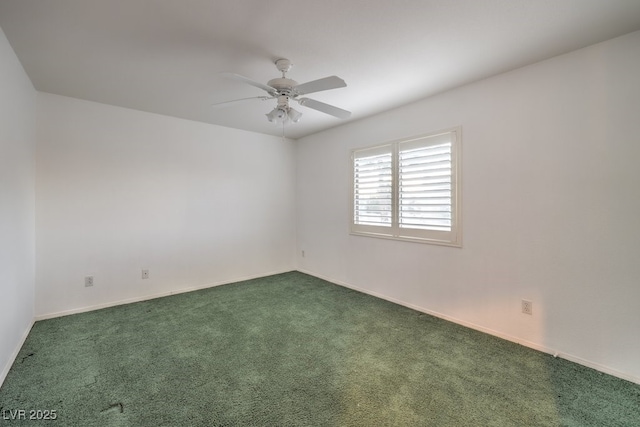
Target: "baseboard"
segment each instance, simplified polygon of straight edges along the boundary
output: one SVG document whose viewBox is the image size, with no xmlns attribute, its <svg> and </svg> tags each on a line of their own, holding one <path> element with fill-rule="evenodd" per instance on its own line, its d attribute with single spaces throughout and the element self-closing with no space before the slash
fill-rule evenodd
<svg viewBox="0 0 640 427">
<path fill-rule="evenodd" d="M 5 365 L 0 373 L 0 387 L 1 387 L 15 361 L 15 360 L 23 346 L 35 322 L 35 319 L 32 319 L 29 325 L 24 332 L 22 337 Z"/>
<path fill-rule="evenodd" d="M 330 278 L 313 272 L 302 269 L 298 269 L 298 271 L 359 292 L 366 294 L 434 316 L 484 333 L 522 345 L 535 350 L 550 354 L 604 373 L 625 380 L 638 384 L 640 384 L 640 378 L 582 358 L 566 353 L 529 341 L 466 321 L 431 310 L 382 294 L 358 287 L 348 283 Z"/>
<path fill-rule="evenodd" d="M 49 319 L 87 312 L 110 307 L 128 304 L 150 300 L 163 297 L 185 293 L 248 280 L 256 279 L 273 275 L 290 272 L 295 270 L 269 272 L 264 274 L 240 277 L 228 280 L 190 287 L 164 292 L 126 299 L 89 306 L 56 312 L 37 315 L 35 318 L 36 321 Z"/>
</svg>

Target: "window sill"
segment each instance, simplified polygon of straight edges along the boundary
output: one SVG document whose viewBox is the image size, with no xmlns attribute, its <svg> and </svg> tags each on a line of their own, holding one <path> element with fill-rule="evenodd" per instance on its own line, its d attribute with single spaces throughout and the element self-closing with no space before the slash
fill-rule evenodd
<svg viewBox="0 0 640 427">
<path fill-rule="evenodd" d="M 439 240 L 434 238 L 425 238 L 406 236 L 396 236 L 387 234 L 368 232 L 350 231 L 349 235 L 357 236 L 378 238 L 390 240 L 404 241 L 408 242 L 435 245 L 462 248 L 462 241 Z"/>
</svg>

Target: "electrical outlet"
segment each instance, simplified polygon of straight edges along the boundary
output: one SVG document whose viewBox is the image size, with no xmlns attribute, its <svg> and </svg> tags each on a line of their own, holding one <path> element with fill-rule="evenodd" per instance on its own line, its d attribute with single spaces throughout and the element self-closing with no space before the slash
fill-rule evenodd
<svg viewBox="0 0 640 427">
<path fill-rule="evenodd" d="M 532 301 L 522 299 L 522 313 L 530 315 L 532 315 Z"/>
<path fill-rule="evenodd" d="M 141 278 L 144 279 L 149 279 L 149 270 L 147 269 L 142 269 L 141 274 Z"/>
<path fill-rule="evenodd" d="M 86 276 L 84 282 L 85 287 L 90 287 L 94 285 L 94 277 L 92 276 Z"/>
</svg>

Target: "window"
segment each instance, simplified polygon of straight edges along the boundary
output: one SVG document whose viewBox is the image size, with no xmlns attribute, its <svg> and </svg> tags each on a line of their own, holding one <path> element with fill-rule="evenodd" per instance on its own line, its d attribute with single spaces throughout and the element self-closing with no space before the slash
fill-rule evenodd
<svg viewBox="0 0 640 427">
<path fill-rule="evenodd" d="M 352 174 L 353 180 L 351 210 L 351 232 L 355 234 L 454 246 L 461 246 L 459 189 L 460 127 L 451 130 L 390 143 L 379 146 L 352 151 Z"/>
</svg>

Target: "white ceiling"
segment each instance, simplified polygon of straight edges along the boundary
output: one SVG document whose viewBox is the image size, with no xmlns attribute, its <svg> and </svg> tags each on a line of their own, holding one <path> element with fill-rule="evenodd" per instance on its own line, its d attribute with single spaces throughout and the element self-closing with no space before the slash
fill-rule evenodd
<svg viewBox="0 0 640 427">
<path fill-rule="evenodd" d="M 234 72 L 264 83 L 280 75 L 272 61 L 283 56 L 295 64 L 287 76 L 301 83 L 331 75 L 342 77 L 349 86 L 307 96 L 354 112 L 350 120 L 340 120 L 304 107 L 295 107 L 305 114 L 299 123 L 286 126 L 286 136 L 297 138 L 389 109 L 442 91 L 640 29 L 640 0 L 273 0 L 0 0 L 0 25 L 37 90 L 225 126 L 276 135 L 283 133 L 263 116 L 275 106 L 275 100 L 256 100 L 221 108 L 211 108 L 212 103 L 265 94 L 259 89 L 219 76 L 223 72 Z"/>
</svg>

